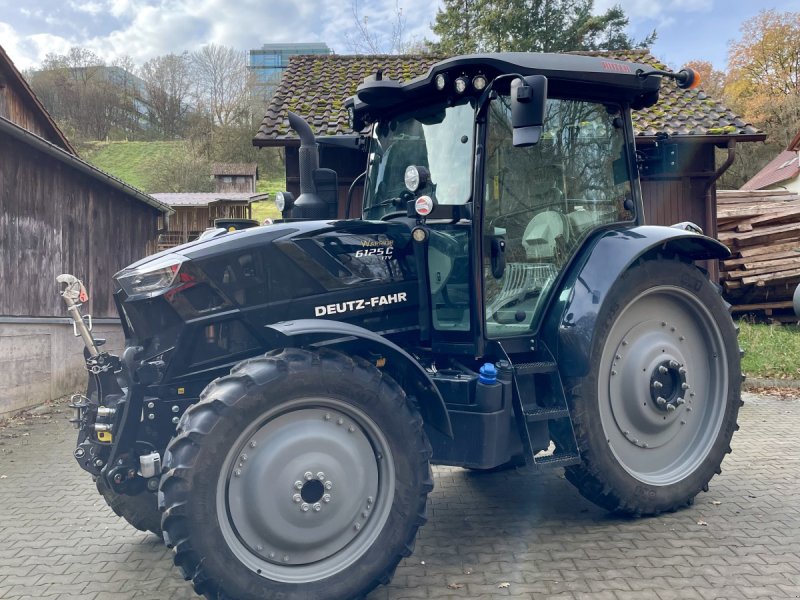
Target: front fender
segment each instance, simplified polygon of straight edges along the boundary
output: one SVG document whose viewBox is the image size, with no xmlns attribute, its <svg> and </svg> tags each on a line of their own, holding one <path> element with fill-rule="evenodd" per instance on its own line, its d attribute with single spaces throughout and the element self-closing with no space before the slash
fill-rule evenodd
<svg viewBox="0 0 800 600">
<path fill-rule="evenodd" d="M 640 226 L 627 229 L 606 231 L 598 234 L 583 246 L 564 279 L 560 290 L 545 316 L 541 337 L 554 354 L 562 377 L 584 377 L 589 371 L 597 319 L 610 290 L 621 274 L 639 259 L 649 254 L 675 255 L 688 260 L 722 259 L 730 256 L 730 251 L 718 241 L 703 235 L 684 230 L 658 226 Z"/>
<path fill-rule="evenodd" d="M 449 437 L 453 437 L 451 422 L 442 396 L 425 369 L 410 355 L 403 349 L 384 337 L 364 328 L 343 322 L 321 319 L 301 319 L 292 321 L 280 322 L 267 326 L 267 333 L 273 348 L 292 347 L 305 347 L 318 344 L 333 347 L 358 341 L 357 350 L 350 350 L 365 356 L 370 353 L 381 355 L 387 360 L 382 370 L 387 372 L 410 394 L 417 398 L 423 419 L 433 427 Z"/>
</svg>

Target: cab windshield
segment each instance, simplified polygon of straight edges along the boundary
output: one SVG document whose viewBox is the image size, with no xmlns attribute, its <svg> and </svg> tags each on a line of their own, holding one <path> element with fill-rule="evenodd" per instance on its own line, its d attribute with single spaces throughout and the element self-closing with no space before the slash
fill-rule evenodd
<svg viewBox="0 0 800 600">
<path fill-rule="evenodd" d="M 390 120 L 380 122 L 375 126 L 370 151 L 364 202 L 364 216 L 368 219 L 380 219 L 393 213 L 405 213 L 407 201 L 421 195 L 429 195 L 441 205 L 460 205 L 469 201 L 471 192 L 474 119 L 473 99 L 454 106 L 439 105 L 400 115 Z M 405 187 L 404 177 L 406 168 L 413 165 L 427 169 L 430 174 L 429 181 L 413 194 Z"/>
</svg>

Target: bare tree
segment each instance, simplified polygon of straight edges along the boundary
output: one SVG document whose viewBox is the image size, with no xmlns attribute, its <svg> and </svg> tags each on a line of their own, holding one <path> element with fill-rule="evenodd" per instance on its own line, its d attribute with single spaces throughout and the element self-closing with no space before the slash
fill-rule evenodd
<svg viewBox="0 0 800 600">
<path fill-rule="evenodd" d="M 92 139 L 103 139 L 115 130 L 127 135 L 136 129 L 135 105 L 129 99 L 129 74 L 124 67 L 113 65 L 109 68 L 102 59 L 88 49 L 73 47 L 64 55 L 48 54 L 39 70 L 31 73 L 31 85 L 56 119 L 81 137 Z"/>
<path fill-rule="evenodd" d="M 355 26 L 355 31 L 351 33 L 345 32 L 345 39 L 350 50 L 356 54 L 398 54 L 407 52 L 411 46 L 419 43 L 412 40 L 410 43 L 405 39 L 406 19 L 398 0 L 396 0 L 392 19 L 390 32 L 376 31 L 367 14 L 361 14 L 357 0 L 352 0 L 351 9 Z"/>
<path fill-rule="evenodd" d="M 171 54 L 156 57 L 146 62 L 139 71 L 144 84 L 142 100 L 146 105 L 149 125 L 165 139 L 173 139 L 181 137 L 186 133 L 188 115 L 192 109 L 190 98 L 192 84 L 188 52 L 179 55 Z"/>
<path fill-rule="evenodd" d="M 249 105 L 251 90 L 251 78 L 247 68 L 245 52 L 228 47 L 211 44 L 203 47 L 190 55 L 192 74 L 198 108 L 207 112 L 213 125 L 225 127 L 249 122 Z"/>
</svg>

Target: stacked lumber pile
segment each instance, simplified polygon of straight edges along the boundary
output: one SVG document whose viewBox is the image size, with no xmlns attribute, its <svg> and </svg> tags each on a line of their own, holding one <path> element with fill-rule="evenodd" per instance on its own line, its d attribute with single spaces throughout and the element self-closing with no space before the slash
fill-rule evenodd
<svg viewBox="0 0 800 600">
<path fill-rule="evenodd" d="M 792 313 L 792 295 L 800 280 L 800 195 L 780 190 L 750 191 L 717 191 L 717 213 L 718 239 L 731 249 L 732 257 L 721 263 L 720 276 L 724 296 L 733 306 L 733 312 L 758 313 L 770 319 L 785 322 L 796 322 L 797 318 Z"/>
</svg>

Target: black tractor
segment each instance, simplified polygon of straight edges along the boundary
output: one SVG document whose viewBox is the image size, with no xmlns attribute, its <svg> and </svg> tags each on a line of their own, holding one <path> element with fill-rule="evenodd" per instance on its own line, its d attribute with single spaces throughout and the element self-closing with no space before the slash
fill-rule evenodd
<svg viewBox="0 0 800 600">
<path fill-rule="evenodd" d="M 391 578 L 399 560 L 411 554 L 433 484 L 430 464 L 453 465 L 479 471 L 525 466 L 530 474 L 559 467 L 584 496 L 610 511 L 649 516 L 687 506 L 719 470 L 735 430 L 740 402 L 740 358 L 734 325 L 716 288 L 693 262 L 725 258 L 729 250 L 692 226 L 645 226 L 630 111 L 655 104 L 663 79 L 687 88 L 695 80 L 692 71 L 670 73 L 627 62 L 584 56 L 510 53 L 459 57 L 439 62 L 424 76 L 403 83 L 374 74 L 346 102 L 354 131 L 367 131 L 362 218 L 337 220 L 337 173 L 318 167 L 317 145 L 309 126 L 294 114 L 289 119 L 301 138 L 301 195 L 278 194 L 281 222 L 229 232 L 221 228 L 199 240 L 143 259 L 116 274 L 116 301 L 127 343 L 121 356 L 110 355 L 92 336 L 79 311 L 87 295 L 77 278 L 61 275 L 63 297 L 86 344 L 89 391 L 73 399 L 79 435 L 75 456 L 113 509 L 136 527 L 162 535 L 187 579 L 206 597 L 244 600 L 268 598 L 357 599 Z"/>
</svg>

